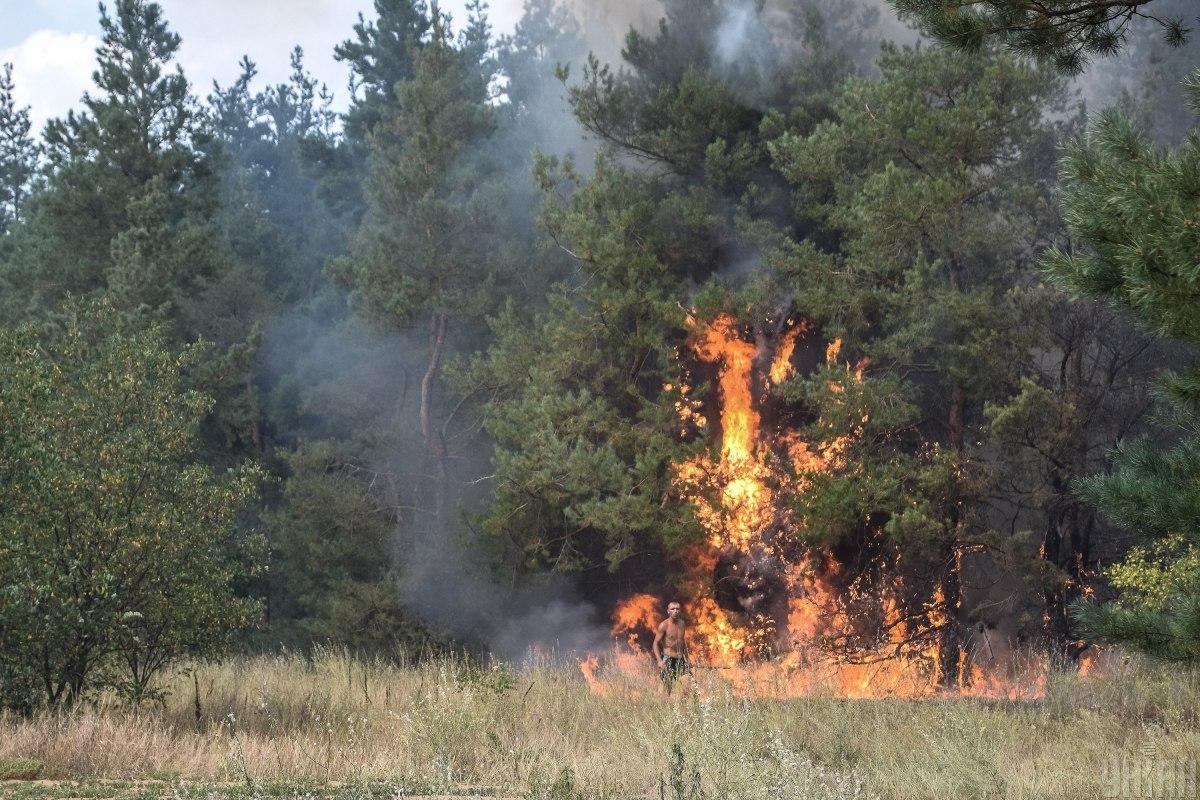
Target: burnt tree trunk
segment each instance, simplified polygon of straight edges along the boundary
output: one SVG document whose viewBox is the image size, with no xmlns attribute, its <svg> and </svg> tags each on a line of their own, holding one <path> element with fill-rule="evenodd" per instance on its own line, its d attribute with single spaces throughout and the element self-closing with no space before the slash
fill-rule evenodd
<svg viewBox="0 0 1200 800">
<path fill-rule="evenodd" d="M 961 491 L 955 485 L 948 500 L 946 540 L 942 549 L 939 570 L 939 585 L 941 589 L 944 621 L 939 633 L 938 652 L 941 685 L 945 687 L 957 687 L 962 674 L 962 638 L 960 614 L 962 590 L 960 568 Z M 965 422 L 966 392 L 962 386 L 954 386 L 948 417 L 948 439 L 957 461 L 961 464 L 965 451 Z"/>
<path fill-rule="evenodd" d="M 1057 569 L 1048 579 L 1043 589 L 1046 631 L 1052 651 L 1060 657 L 1056 662 L 1063 666 L 1075 664 L 1083 649 L 1083 644 L 1072 637 L 1069 606 L 1081 596 L 1084 578 L 1083 569 L 1089 558 L 1094 517 L 1072 492 L 1071 481 L 1087 472 L 1087 435 L 1082 417 L 1084 399 L 1082 365 L 1082 347 L 1077 344 L 1064 358 L 1062 372 L 1063 392 L 1066 408 L 1062 417 L 1063 440 L 1070 443 L 1060 463 L 1054 466 L 1050 478 L 1053 499 L 1048 511 L 1046 528 L 1041 547 L 1041 557 Z"/>
</svg>

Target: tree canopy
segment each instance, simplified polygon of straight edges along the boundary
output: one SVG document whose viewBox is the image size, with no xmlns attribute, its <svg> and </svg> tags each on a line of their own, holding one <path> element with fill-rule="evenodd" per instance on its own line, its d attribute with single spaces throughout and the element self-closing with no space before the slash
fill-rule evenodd
<svg viewBox="0 0 1200 800">
<path fill-rule="evenodd" d="M 891 0 L 899 12 L 915 16 L 934 37 L 954 46 L 978 52 L 987 43 L 998 43 L 1015 51 L 1052 61 L 1058 68 L 1068 72 L 1081 72 L 1089 57 L 1111 55 L 1122 47 L 1135 20 L 1149 20 L 1161 27 L 1164 39 L 1172 46 L 1182 45 L 1189 36 L 1191 19 L 1156 16 L 1154 12 L 1166 3 L 1150 0 L 1052 0 L 1040 4 L 1018 0 Z"/>
<path fill-rule="evenodd" d="M 175 658 L 221 652 L 256 617 L 257 603 L 234 593 L 234 582 L 259 563 L 256 539 L 241 527 L 242 516 L 255 501 L 263 473 L 249 463 L 221 475 L 203 463 L 197 434 L 212 400 L 186 386 L 186 371 L 197 361 L 198 347 L 173 351 L 160 327 L 143 328 L 103 301 L 70 303 L 52 323 L 4 331 L 0 341 L 5 367 L 0 385 L 0 415 L 5 421 L 5 435 L 0 441 L 0 576 L 0 634 L 6 703 L 75 703 L 96 687 L 113 686 L 135 700 L 147 695 L 154 677 Z"/>
</svg>

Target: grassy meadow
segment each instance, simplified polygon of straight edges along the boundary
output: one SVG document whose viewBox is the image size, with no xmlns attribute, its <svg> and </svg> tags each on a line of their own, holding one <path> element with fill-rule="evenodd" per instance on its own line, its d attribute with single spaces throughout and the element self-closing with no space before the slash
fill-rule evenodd
<svg viewBox="0 0 1200 800">
<path fill-rule="evenodd" d="M 163 703 L 132 710 L 104 697 L 68 712 L 0 721 L 0 797 L 399 797 L 453 795 L 535 798 L 837 799 L 1086 798 L 1113 796 L 1113 768 L 1197 763 L 1200 758 L 1199 681 L 1192 671 L 1120 663 L 1099 677 L 1055 676 L 1041 701 L 944 700 L 740 699 L 715 680 L 704 681 L 700 693 L 666 699 L 652 687 L 594 695 L 571 667 L 542 665 L 519 670 L 446 659 L 405 667 L 326 651 L 311 659 L 295 656 L 250 658 L 180 670 L 170 678 Z"/>
</svg>

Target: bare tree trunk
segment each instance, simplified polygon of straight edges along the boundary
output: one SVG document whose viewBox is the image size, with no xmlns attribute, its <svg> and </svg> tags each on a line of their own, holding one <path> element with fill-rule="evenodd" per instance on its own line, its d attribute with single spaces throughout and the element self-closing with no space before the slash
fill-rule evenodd
<svg viewBox="0 0 1200 800">
<path fill-rule="evenodd" d="M 433 392 L 440 377 L 449 317 L 443 312 L 435 312 L 430 319 L 428 364 L 421 382 L 419 415 L 421 435 L 431 464 L 434 484 L 433 489 L 433 511 L 435 524 L 440 524 L 443 517 L 446 489 L 446 447 L 444 438 L 433 420 Z"/>
</svg>

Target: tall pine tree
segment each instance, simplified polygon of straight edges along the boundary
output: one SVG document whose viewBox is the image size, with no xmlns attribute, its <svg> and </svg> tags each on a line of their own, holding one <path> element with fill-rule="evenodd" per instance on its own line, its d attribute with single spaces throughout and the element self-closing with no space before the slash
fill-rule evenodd
<svg viewBox="0 0 1200 800">
<path fill-rule="evenodd" d="M 416 418 L 428 480 L 419 481 L 422 511 L 435 528 L 446 522 L 448 509 L 448 419 L 442 415 L 445 396 L 443 372 L 453 338 L 482 327 L 485 315 L 494 308 L 508 264 L 494 244 L 503 232 L 496 229 L 500 199 L 495 182 L 501 168 L 485 148 L 497 125 L 488 92 L 489 77 L 481 67 L 479 48 L 467 38 L 457 42 L 435 6 L 427 23 L 431 36 L 412 57 L 412 75 L 394 84 L 394 103 L 382 107 L 370 138 L 366 212 L 348 255 L 333 265 L 335 275 L 352 287 L 352 300 L 373 318 L 392 328 L 407 329 L 419 323 L 426 328 L 424 365 L 419 382 Z"/>
<path fill-rule="evenodd" d="M 1111 109 L 1068 149 L 1061 164 L 1065 188 L 1063 198 L 1066 226 L 1079 247 L 1050 251 L 1045 263 L 1048 273 L 1075 295 L 1109 300 L 1154 331 L 1195 347 L 1200 326 L 1196 293 L 1198 183 L 1200 144 L 1194 128 L 1175 151 L 1156 147 L 1132 119 Z M 1200 587 L 1191 564 L 1198 528 L 1197 403 L 1200 398 L 1200 380 L 1193 369 L 1164 376 L 1162 416 L 1180 432 L 1173 446 L 1146 440 L 1118 448 L 1114 473 L 1080 482 L 1081 496 L 1150 541 L 1150 549 L 1136 549 L 1114 575 L 1117 583 L 1131 590 L 1127 605 L 1079 605 L 1077 613 L 1085 634 L 1127 644 L 1166 659 L 1193 660 L 1200 652 Z M 996 38 L 1023 53 L 1052 56 L 1068 72 L 1079 69 L 1087 52 L 1115 52 L 1124 45 L 1125 24 L 1150 6 L 1150 0 L 1110 4 L 1063 2 L 1053 9 L 1056 24 L 1021 29 L 1047 10 L 999 0 L 971 12 L 918 0 L 905 0 L 900 4 L 925 19 L 936 36 L 958 47 L 974 49 Z M 1188 33 L 1181 19 L 1166 19 L 1164 27 L 1168 45 L 1182 46 Z M 1193 72 L 1184 85 L 1194 112 L 1200 111 L 1200 73 Z"/>
<path fill-rule="evenodd" d="M 734 276 L 753 261 L 791 204 L 781 177 L 772 171 L 762 122 L 772 110 L 806 126 L 827 114 L 829 90 L 849 69 L 849 61 L 814 34 L 796 51 L 781 51 L 760 25 L 755 24 L 744 64 L 721 47 L 717 36 L 729 9 L 711 0 L 670 0 L 661 25 L 649 35 L 629 32 L 620 70 L 590 58 L 576 83 L 566 73 L 572 110 L 582 127 L 604 146 L 590 178 L 579 174 L 571 163 L 548 159 L 538 166 L 543 198 L 542 226 L 554 246 L 575 263 L 574 275 L 551 290 L 548 308 L 539 313 L 512 306 L 495 321 L 496 342 L 468 377 L 489 395 L 485 425 L 495 440 L 495 500 L 482 520 L 486 529 L 516 553 L 518 569 L 580 570 L 597 591 L 614 583 L 607 570 L 622 570 L 630 582 L 661 587 L 664 563 L 696 539 L 699 528 L 671 485 L 675 467 L 705 443 L 680 440 L 678 429 L 680 358 L 689 334 L 686 309 L 699 283 L 721 274 Z"/>
<path fill-rule="evenodd" d="M 1063 159 L 1065 219 L 1078 247 L 1050 252 L 1045 263 L 1051 275 L 1072 292 L 1109 299 L 1161 334 L 1187 343 L 1194 351 L 1200 344 L 1200 139 L 1194 130 L 1180 148 L 1172 150 L 1152 145 L 1144 131 L 1116 112 L 1105 112 L 1067 151 Z M 1086 632 L 1106 640 L 1128 644 L 1165 659 L 1192 660 L 1200 657 L 1200 573 L 1191 566 L 1200 543 L 1200 371 L 1193 367 L 1163 376 L 1160 420 L 1179 432 L 1172 445 L 1147 440 L 1125 443 L 1116 451 L 1114 472 L 1081 482 L 1081 495 L 1120 523 L 1152 542 L 1149 559 L 1146 550 L 1136 550 L 1117 572 L 1130 592 L 1127 602 L 1106 606 L 1081 605 L 1078 614 Z M 1200 74 L 1197 70 L 1186 85 L 1195 111 L 1200 114 Z"/>
<path fill-rule="evenodd" d="M 31 125 L 28 108 L 21 108 L 16 105 L 14 84 L 11 64 L 5 64 L 0 79 L 0 237 L 4 237 L 21 216 L 31 192 L 40 148 L 30 135 Z"/>
<path fill-rule="evenodd" d="M 200 114 L 188 93 L 188 84 L 180 69 L 171 67 L 181 41 L 168 27 L 158 4 L 144 0 L 119 0 L 111 11 L 101 6 L 102 45 L 98 48 L 95 91 L 83 95 L 84 112 L 49 122 L 45 136 L 49 172 L 46 187 L 31 207 L 10 268 L 10 279 L 31 310 L 48 308 L 67 293 L 78 295 L 111 289 L 127 309 L 145 305 L 174 317 L 179 302 L 201 277 L 218 269 L 219 257 L 213 246 L 211 223 L 217 199 L 212 160 L 202 150 L 207 137 Z"/>
</svg>

